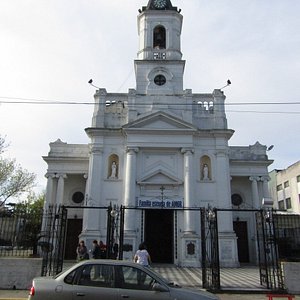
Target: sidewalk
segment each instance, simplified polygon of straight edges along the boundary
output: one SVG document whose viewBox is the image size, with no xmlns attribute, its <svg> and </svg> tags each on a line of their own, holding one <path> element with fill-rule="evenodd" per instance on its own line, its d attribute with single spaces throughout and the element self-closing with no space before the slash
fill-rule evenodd
<svg viewBox="0 0 300 300">
<path fill-rule="evenodd" d="M 28 290 L 0 290 L 0 300 L 23 300 L 28 298 L 29 292 Z"/>
</svg>

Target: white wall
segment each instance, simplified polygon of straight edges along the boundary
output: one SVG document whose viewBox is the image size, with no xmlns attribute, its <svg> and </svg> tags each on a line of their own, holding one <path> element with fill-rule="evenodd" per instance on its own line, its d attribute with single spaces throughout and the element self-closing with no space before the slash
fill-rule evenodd
<svg viewBox="0 0 300 300">
<path fill-rule="evenodd" d="M 0 258 L 0 289 L 29 289 L 31 286 L 32 278 L 41 276 L 42 260 L 41 258 L 14 258 L 8 257 L 10 258 Z"/>
</svg>

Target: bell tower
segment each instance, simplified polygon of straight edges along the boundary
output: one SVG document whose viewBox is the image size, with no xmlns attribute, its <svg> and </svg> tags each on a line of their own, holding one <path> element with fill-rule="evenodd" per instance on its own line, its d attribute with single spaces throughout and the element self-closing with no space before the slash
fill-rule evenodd
<svg viewBox="0 0 300 300">
<path fill-rule="evenodd" d="M 183 94 L 183 76 L 185 63 L 182 59 L 181 46 L 181 42 L 182 16 L 177 8 L 173 6 L 170 0 L 149 0 L 148 5 L 139 10 L 138 21 L 139 46 L 138 57 L 135 61 L 136 83 L 136 89 L 138 94 L 158 95 L 171 94 Z"/>
</svg>

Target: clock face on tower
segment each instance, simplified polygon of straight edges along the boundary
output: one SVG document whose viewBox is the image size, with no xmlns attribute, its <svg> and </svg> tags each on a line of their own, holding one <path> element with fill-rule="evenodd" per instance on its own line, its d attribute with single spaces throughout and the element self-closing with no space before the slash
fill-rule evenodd
<svg viewBox="0 0 300 300">
<path fill-rule="evenodd" d="M 167 0 L 154 0 L 154 4 L 155 8 L 161 9 L 166 7 L 167 3 Z"/>
</svg>

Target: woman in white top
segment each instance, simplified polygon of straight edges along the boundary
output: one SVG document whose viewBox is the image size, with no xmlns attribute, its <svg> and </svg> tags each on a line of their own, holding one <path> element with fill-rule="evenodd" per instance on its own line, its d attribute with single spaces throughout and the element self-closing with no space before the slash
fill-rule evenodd
<svg viewBox="0 0 300 300">
<path fill-rule="evenodd" d="M 151 263 L 151 259 L 149 254 L 148 251 L 147 251 L 144 243 L 141 243 L 139 246 L 139 251 L 138 249 L 134 257 L 134 262 L 135 262 L 144 266 L 149 266 Z"/>
</svg>

